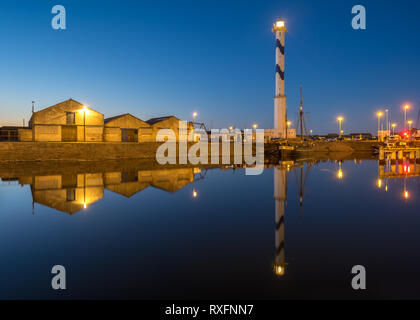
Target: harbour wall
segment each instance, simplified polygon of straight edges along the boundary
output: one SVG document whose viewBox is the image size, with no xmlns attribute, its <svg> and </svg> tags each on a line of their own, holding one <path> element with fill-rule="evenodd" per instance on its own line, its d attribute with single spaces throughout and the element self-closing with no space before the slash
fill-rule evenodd
<svg viewBox="0 0 420 320">
<path fill-rule="evenodd" d="M 114 160 L 137 159 L 147 159 L 156 161 L 156 154 L 159 147 L 162 143 L 153 142 L 149 143 L 123 143 L 119 142 L 115 143 L 107 142 L 90 143 L 64 142 L 0 142 L 0 162 L 33 161 L 97 161 Z M 234 144 L 230 143 L 230 157 L 233 157 L 234 151 Z M 222 142 L 219 145 L 219 154 L 222 155 Z M 179 143 L 176 143 L 177 157 L 179 154 Z M 189 150 L 194 143 L 187 143 L 187 150 Z M 211 146 L 209 143 L 208 150 L 210 160 L 211 152 Z M 255 145 L 253 148 L 253 154 L 255 154 Z"/>
<path fill-rule="evenodd" d="M 82 143 L 48 142 L 0 142 L 0 161 L 47 161 L 52 160 L 75 161 L 91 161 L 106 160 L 129 159 L 146 159 L 155 158 L 157 149 L 160 144 L 156 143 L 100 143 Z"/>
<path fill-rule="evenodd" d="M 33 161 L 96 161 L 113 160 L 136 159 L 146 159 L 155 161 L 157 149 L 162 143 L 153 142 L 149 143 L 124 143 L 118 142 L 114 143 L 108 142 L 89 143 L 79 142 L 0 142 L 0 162 Z M 314 142 L 310 147 L 305 148 L 306 152 L 311 154 L 346 153 L 373 153 L 375 146 L 378 146 L 378 142 L 361 142 L 344 141 L 340 142 Z M 279 148 L 279 144 L 264 144 L 266 154 L 277 155 Z M 232 142 L 230 149 L 230 156 L 233 156 L 234 147 Z M 219 144 L 219 154 L 222 155 L 222 144 Z M 296 142 L 295 147 L 299 148 L 299 143 Z M 179 144 L 177 144 L 177 156 L 179 149 Z M 211 148 L 209 144 L 209 157 L 211 152 Z M 188 144 L 188 149 L 193 145 L 194 144 Z M 252 152 L 255 154 L 255 144 Z"/>
</svg>

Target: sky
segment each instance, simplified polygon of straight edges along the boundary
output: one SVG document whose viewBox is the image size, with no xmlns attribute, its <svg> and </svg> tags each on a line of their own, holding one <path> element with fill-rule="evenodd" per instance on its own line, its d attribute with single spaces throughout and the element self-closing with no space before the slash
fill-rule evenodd
<svg viewBox="0 0 420 320">
<path fill-rule="evenodd" d="M 303 84 L 304 108 L 308 114 L 307 125 L 314 133 L 323 134 L 338 131 L 337 116 L 344 116 L 343 129 L 347 132 L 374 132 L 377 127 L 376 111 L 389 108 L 391 121 L 403 125 L 402 105 L 409 103 L 412 107 L 407 118 L 416 120 L 420 101 L 420 18 L 420 2 L 416 0 L 335 0 L 315 0 L 203 1 L 125 1 L 64 0 L 0 1 L 0 125 L 21 125 L 24 118 L 27 123 L 31 114 L 31 100 L 35 101 L 36 111 L 70 98 L 81 102 L 109 117 L 125 113 L 130 113 L 144 120 L 154 117 L 174 115 L 184 120 L 191 120 L 194 110 L 198 113 L 197 121 L 202 121 L 210 128 L 225 128 L 232 125 L 241 128 L 251 128 L 254 122 L 261 128 L 273 128 L 275 72 L 275 38 L 270 28 L 277 18 L 282 17 L 286 22 L 286 92 L 289 119 L 296 125 L 299 105 L 299 85 Z M 355 30 L 351 27 L 352 7 L 358 4 L 364 5 L 367 13 L 367 30 Z M 66 30 L 55 30 L 51 27 L 52 7 L 61 3 L 66 9 Z"/>
</svg>

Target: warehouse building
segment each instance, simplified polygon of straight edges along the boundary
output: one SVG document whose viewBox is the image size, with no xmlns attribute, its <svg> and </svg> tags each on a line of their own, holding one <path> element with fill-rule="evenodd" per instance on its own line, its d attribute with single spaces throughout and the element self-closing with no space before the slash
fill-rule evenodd
<svg viewBox="0 0 420 320">
<path fill-rule="evenodd" d="M 146 122 L 130 114 L 126 114 L 104 119 L 104 141 L 109 142 L 153 142 L 153 128 Z"/>
<path fill-rule="evenodd" d="M 181 120 L 174 116 L 170 116 L 166 117 L 153 118 L 147 121 L 147 123 L 153 128 L 154 136 L 154 141 L 156 141 L 156 136 L 158 131 L 162 129 L 170 129 L 175 133 L 177 142 L 178 141 L 180 141 L 179 134 L 179 124 Z M 187 135 L 191 134 L 189 133 L 193 131 L 194 131 L 194 127 L 192 123 L 188 121 L 187 126 Z M 197 141 L 197 137 L 193 137 L 195 138 L 189 140 L 196 141 Z"/>
<path fill-rule="evenodd" d="M 105 119 L 103 114 L 72 99 L 70 99 L 39 111 L 32 114 L 28 127 L 6 127 L 0 128 L 0 141 L 43 142 L 121 142 L 132 143 L 155 142 L 160 129 L 171 129 L 175 134 L 179 142 L 179 123 L 181 120 L 174 116 L 155 118 L 144 121 L 130 114 L 124 114 Z M 194 130 L 193 123 L 187 123 L 187 134 Z"/>
<path fill-rule="evenodd" d="M 37 112 L 34 112 L 29 122 L 29 129 L 19 129 L 19 141 L 34 141 L 57 142 L 98 142 L 103 141 L 104 115 L 72 99 L 63 102 Z"/>
</svg>

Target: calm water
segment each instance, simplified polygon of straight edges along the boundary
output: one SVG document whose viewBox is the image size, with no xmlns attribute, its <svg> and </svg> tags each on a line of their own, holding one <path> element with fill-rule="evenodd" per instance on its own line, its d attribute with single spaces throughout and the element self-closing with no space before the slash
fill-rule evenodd
<svg viewBox="0 0 420 320">
<path fill-rule="evenodd" d="M 184 298 L 232 298 L 273 299 L 296 298 L 420 298 L 420 181 L 418 177 L 385 178 L 377 161 L 364 161 L 305 163 L 285 163 L 281 166 L 266 169 L 260 177 L 245 176 L 245 170 L 223 169 L 117 170 L 71 174 L 66 172 L 42 174 L 29 170 L 20 170 L 20 176 L 5 176 L 0 183 L 0 298 L 139 298 L 143 299 Z M 351 289 L 351 268 L 361 264 L 367 268 L 367 292 L 356 292 Z M 65 266 L 67 271 L 67 290 L 58 292 L 51 289 L 51 267 L 58 264 Z M 410 177 L 420 170 L 418 165 L 404 168 Z M 396 171 L 405 172 L 401 165 Z"/>
</svg>

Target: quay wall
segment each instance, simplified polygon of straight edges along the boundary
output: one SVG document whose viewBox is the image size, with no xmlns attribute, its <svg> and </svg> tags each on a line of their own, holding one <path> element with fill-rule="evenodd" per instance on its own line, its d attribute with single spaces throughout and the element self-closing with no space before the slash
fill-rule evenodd
<svg viewBox="0 0 420 320">
<path fill-rule="evenodd" d="M 155 160 L 158 147 L 164 143 L 153 142 L 147 143 L 100 142 L 96 143 L 64 142 L 0 142 L 0 162 L 31 161 L 97 161 L 114 160 L 137 159 L 144 159 Z M 230 143 L 230 157 L 233 157 L 234 151 L 234 144 Z M 222 144 L 220 142 L 219 147 L 219 155 L 223 154 Z M 177 158 L 179 155 L 179 143 L 176 144 L 177 154 Z M 211 152 L 211 146 L 209 143 L 208 150 L 210 160 Z M 188 143 L 187 147 L 188 151 L 194 143 Z M 252 153 L 255 155 L 255 146 Z"/>
<path fill-rule="evenodd" d="M 143 143 L 101 142 L 92 142 L 90 143 L 78 142 L 0 142 L 0 162 L 15 161 L 92 161 L 114 160 L 135 159 L 155 159 L 157 148 L 162 144 L 157 142 Z M 315 154 L 339 152 L 350 153 L 364 152 L 373 153 L 374 147 L 379 144 L 376 142 L 356 142 L 344 141 L 342 142 L 315 142 L 308 150 L 309 153 Z M 266 144 L 265 147 L 266 152 L 274 151 L 278 151 L 278 144 Z M 222 145 L 220 144 L 219 154 L 222 154 Z M 233 154 L 233 144 L 231 144 L 231 157 Z M 209 144 L 209 156 L 211 149 Z"/>
<path fill-rule="evenodd" d="M 50 142 L 0 142 L 0 161 L 47 161 L 52 160 L 75 161 L 90 161 L 107 160 L 130 159 L 148 159 L 156 157 L 156 150 L 160 144 L 156 143 L 112 143 L 108 142 L 104 143 L 80 143 Z"/>
</svg>

